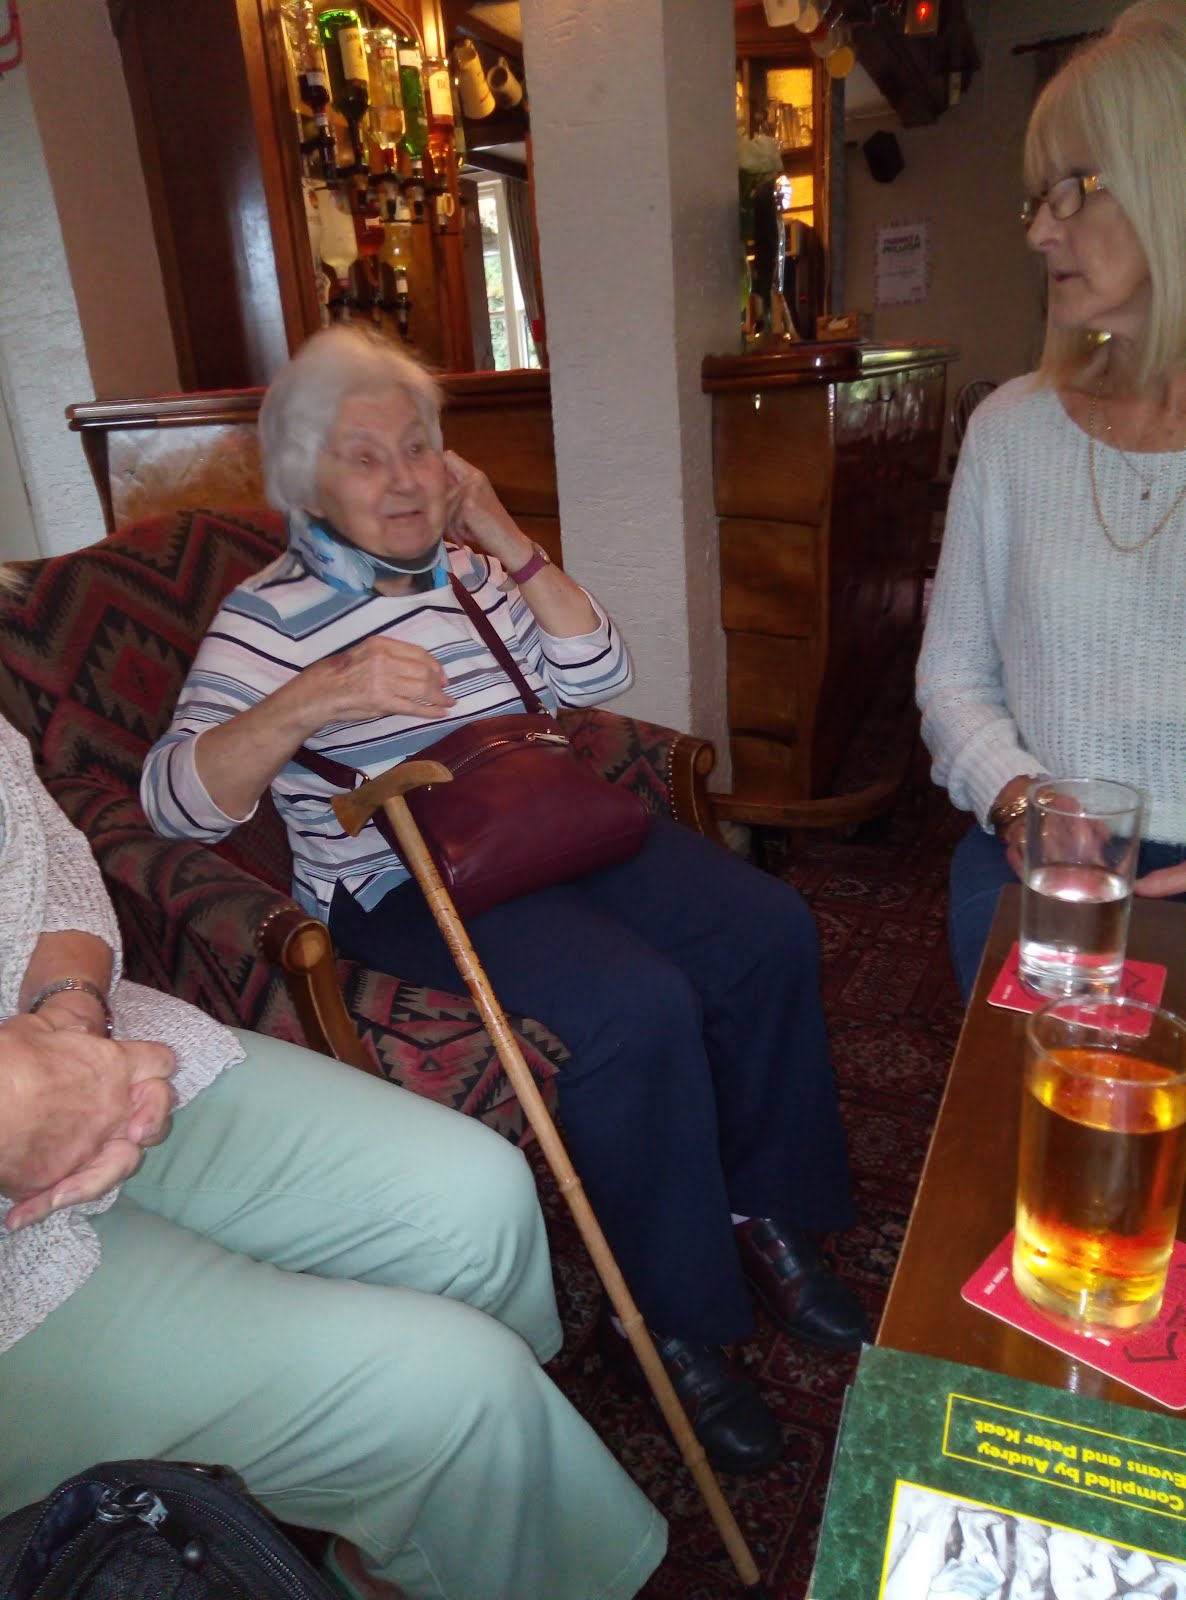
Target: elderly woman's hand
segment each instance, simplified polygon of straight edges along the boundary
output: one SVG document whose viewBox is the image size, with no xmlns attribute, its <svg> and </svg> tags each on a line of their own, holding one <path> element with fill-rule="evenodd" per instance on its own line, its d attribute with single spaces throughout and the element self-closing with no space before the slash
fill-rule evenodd
<svg viewBox="0 0 1186 1600">
<path fill-rule="evenodd" d="M 534 546 L 499 501 L 485 473 L 468 463 L 453 451 L 445 450 L 442 457 L 450 480 L 447 508 L 447 532 L 492 556 L 509 572 L 519 570 L 532 558 Z"/>
<path fill-rule="evenodd" d="M 168 1080 L 176 1065 L 170 1049 L 150 1041 L 116 1041 L 58 1028 L 39 1015 L 20 1014 L 0 1024 L 0 1193 L 17 1201 L 5 1220 L 10 1231 L 40 1220 L 54 1210 L 97 1198 L 137 1170 L 146 1147 L 166 1138 L 175 1095 Z"/>
<path fill-rule="evenodd" d="M 313 728 L 339 723 L 360 722 L 394 714 L 424 719 L 444 716 L 456 702 L 446 691 L 446 674 L 437 659 L 422 647 L 385 636 L 375 636 L 304 669 L 288 688 L 303 697 L 310 708 Z"/>
</svg>

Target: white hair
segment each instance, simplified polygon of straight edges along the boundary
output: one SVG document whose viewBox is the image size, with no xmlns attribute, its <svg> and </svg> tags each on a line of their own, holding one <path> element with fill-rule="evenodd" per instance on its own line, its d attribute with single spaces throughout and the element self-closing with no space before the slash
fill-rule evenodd
<svg viewBox="0 0 1186 1600">
<path fill-rule="evenodd" d="M 1186 0 L 1138 0 L 1119 16 L 1107 34 L 1081 48 L 1047 85 L 1033 110 L 1025 142 L 1026 187 L 1036 194 L 1053 173 L 1066 173 L 1072 148 L 1089 149 L 1114 198 L 1128 218 L 1146 256 L 1151 280 L 1151 310 L 1139 352 L 1137 382 L 1143 385 L 1186 362 Z M 1040 371 L 1053 383 L 1065 382 L 1084 367 L 1098 343 L 1097 334 L 1048 328 Z"/>
<path fill-rule="evenodd" d="M 278 373 L 264 396 L 258 419 L 265 493 L 271 505 L 303 525 L 307 508 L 316 502 L 318 458 L 347 398 L 401 389 L 414 404 L 437 451 L 443 447 L 440 423 L 441 391 L 433 376 L 418 362 L 382 337 L 348 325 L 316 332 Z"/>
</svg>

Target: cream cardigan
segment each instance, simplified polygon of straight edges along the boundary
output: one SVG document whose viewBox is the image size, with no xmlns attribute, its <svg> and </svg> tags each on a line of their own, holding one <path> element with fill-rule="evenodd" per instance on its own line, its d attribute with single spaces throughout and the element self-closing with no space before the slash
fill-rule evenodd
<svg viewBox="0 0 1186 1600">
<path fill-rule="evenodd" d="M 86 839 L 70 824 L 37 779 L 26 740 L 0 718 L 0 1020 L 17 1012 L 20 986 L 34 946 L 43 932 L 78 930 L 100 936 L 113 950 L 111 1002 L 117 1038 L 159 1040 L 174 1049 L 178 1065 L 173 1081 L 179 1105 L 184 1105 L 224 1068 L 244 1055 L 234 1033 L 187 1003 L 121 979 L 122 955 L 114 913 Z M 100 1261 L 99 1239 L 86 1216 L 108 1209 L 118 1192 L 113 1190 L 99 1201 L 54 1213 L 42 1223 L 12 1234 L 0 1229 L 0 1352 L 8 1348 L 41 1322 L 85 1280 Z M 12 1203 L 0 1197 L 0 1219 Z M 184 1137 L 183 1123 L 170 1136 Z"/>
</svg>

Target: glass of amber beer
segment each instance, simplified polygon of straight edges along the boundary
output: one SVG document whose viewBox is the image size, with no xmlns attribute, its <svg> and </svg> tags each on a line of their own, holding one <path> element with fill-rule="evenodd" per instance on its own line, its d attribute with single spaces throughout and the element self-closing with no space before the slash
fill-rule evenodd
<svg viewBox="0 0 1186 1600">
<path fill-rule="evenodd" d="M 1132 998 L 1055 1000 L 1029 1018 L 1022 1104 L 1013 1276 L 1019 1290 L 1038 1310 L 1082 1331 L 1105 1334 L 1136 1330 L 1159 1313 L 1178 1222 L 1186 1163 L 1186 1024 L 1172 1013 Z"/>
</svg>

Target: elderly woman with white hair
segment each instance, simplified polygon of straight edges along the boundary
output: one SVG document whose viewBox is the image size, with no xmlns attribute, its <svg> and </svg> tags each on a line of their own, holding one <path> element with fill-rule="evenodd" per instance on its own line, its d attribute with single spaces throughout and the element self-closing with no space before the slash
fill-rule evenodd
<svg viewBox="0 0 1186 1600">
<path fill-rule="evenodd" d="M 335 785 L 304 764 L 308 750 L 371 776 L 423 751 L 448 729 L 520 708 L 516 688 L 467 617 L 457 588 L 477 605 L 543 704 L 600 702 L 628 687 L 631 667 L 620 635 L 592 597 L 534 546 L 500 504 L 485 476 L 442 447 L 437 386 L 407 355 L 352 329 L 317 333 L 270 386 L 259 418 L 267 495 L 288 516 L 289 551 L 229 595 L 196 657 L 169 729 L 146 759 L 141 795 L 154 826 L 163 833 L 217 840 L 250 814 L 269 785 L 293 845 L 295 898 L 328 923 L 338 948 L 373 968 L 439 988 L 457 984 L 452 958 L 413 879 L 373 823 L 349 838 L 330 807 Z M 719 1345 L 746 1337 L 753 1323 L 746 1279 L 789 1333 L 834 1350 L 857 1348 L 865 1331 L 862 1308 L 825 1266 L 813 1234 L 851 1221 L 845 1149 L 818 990 L 816 934 L 796 892 L 676 824 L 656 819 L 633 858 L 505 902 L 469 919 L 468 934 L 504 1006 L 547 1023 L 572 1052 L 559 1078 L 560 1113 L 580 1176 L 711 1460 L 723 1470 L 757 1470 L 781 1453 L 780 1433 L 754 1387 L 725 1361 Z"/>
<path fill-rule="evenodd" d="M 1102 36 L 1087 43 L 1046 86 L 1032 113 L 1025 145 L 1025 240 L 1044 260 L 1048 301 L 1046 342 L 1038 371 L 1003 385 L 974 412 L 960 455 L 918 673 L 923 736 L 934 758 L 934 776 L 978 822 L 956 849 L 951 872 L 950 943 L 963 996 L 970 996 L 1001 888 L 1020 871 L 1028 787 L 1038 776 L 1095 776 L 1134 783 L 1147 796 L 1146 831 L 1135 892 L 1161 898 L 1186 891 L 1186 643 L 1181 602 L 1186 575 L 1186 0 L 1138 0 Z"/>
</svg>

